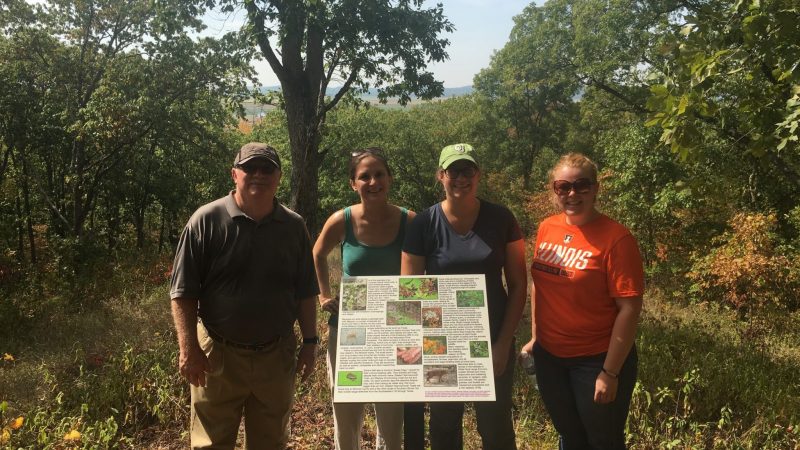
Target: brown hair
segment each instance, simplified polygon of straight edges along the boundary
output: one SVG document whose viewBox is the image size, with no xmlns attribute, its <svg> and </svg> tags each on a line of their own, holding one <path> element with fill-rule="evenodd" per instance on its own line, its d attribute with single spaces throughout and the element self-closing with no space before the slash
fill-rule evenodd
<svg viewBox="0 0 800 450">
<path fill-rule="evenodd" d="M 355 181 L 357 167 L 361 160 L 369 156 L 373 157 L 382 163 L 389 176 L 392 176 L 392 173 L 382 148 L 378 147 L 369 147 L 353 151 L 349 164 L 349 177 L 351 181 Z"/>
<path fill-rule="evenodd" d="M 593 183 L 597 183 L 598 179 L 598 168 L 595 162 L 583 154 L 574 152 L 567 153 L 569 154 L 561 156 L 550 172 L 549 175 L 549 183 L 552 184 L 555 180 L 555 174 L 561 167 L 578 168 L 588 172 L 589 178 Z"/>
</svg>

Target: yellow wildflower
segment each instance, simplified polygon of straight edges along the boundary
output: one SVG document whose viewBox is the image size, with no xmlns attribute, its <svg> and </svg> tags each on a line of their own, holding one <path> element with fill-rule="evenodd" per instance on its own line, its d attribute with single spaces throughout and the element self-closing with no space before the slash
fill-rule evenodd
<svg viewBox="0 0 800 450">
<path fill-rule="evenodd" d="M 64 436 L 64 440 L 67 441 L 76 441 L 80 440 L 81 436 L 81 433 L 77 430 L 73 429 L 68 433 Z"/>
</svg>

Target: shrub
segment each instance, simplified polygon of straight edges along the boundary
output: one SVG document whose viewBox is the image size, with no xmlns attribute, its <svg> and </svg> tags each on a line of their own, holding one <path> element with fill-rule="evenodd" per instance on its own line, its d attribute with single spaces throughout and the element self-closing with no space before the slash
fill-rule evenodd
<svg viewBox="0 0 800 450">
<path fill-rule="evenodd" d="M 797 309 L 800 293 L 800 268 L 796 259 L 790 258 L 780 246 L 780 238 L 776 235 L 777 220 L 774 214 L 738 213 L 729 222 L 730 230 L 715 238 L 713 242 L 717 246 L 705 255 L 693 254 L 693 264 L 688 276 L 693 283 L 690 289 L 700 300 L 716 301 L 720 300 L 732 306 L 744 314 L 763 310 L 770 307 Z"/>
</svg>

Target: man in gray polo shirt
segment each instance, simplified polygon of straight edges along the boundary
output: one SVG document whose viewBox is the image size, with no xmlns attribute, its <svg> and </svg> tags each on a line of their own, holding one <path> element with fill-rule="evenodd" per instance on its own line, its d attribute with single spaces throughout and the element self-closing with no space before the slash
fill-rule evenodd
<svg viewBox="0 0 800 450">
<path fill-rule="evenodd" d="M 171 288 L 172 310 L 180 348 L 179 371 L 191 384 L 191 448 L 234 448 L 242 415 L 245 419 L 245 438 L 248 449 L 285 449 L 289 435 L 289 422 L 293 397 L 295 373 L 300 372 L 304 381 L 313 370 L 318 338 L 316 328 L 316 297 L 319 292 L 313 263 L 310 238 L 301 217 L 276 201 L 275 196 L 281 176 L 281 165 L 277 152 L 266 144 L 249 142 L 237 152 L 231 174 L 236 188 L 229 195 L 201 207 L 193 214 L 182 234 L 175 257 Z M 304 339 L 300 351 L 295 355 L 297 345 L 293 329 L 297 320 Z"/>
</svg>

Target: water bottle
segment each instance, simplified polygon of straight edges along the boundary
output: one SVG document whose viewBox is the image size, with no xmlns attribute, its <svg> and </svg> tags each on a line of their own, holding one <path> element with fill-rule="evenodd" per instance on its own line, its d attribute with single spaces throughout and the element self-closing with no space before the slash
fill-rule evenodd
<svg viewBox="0 0 800 450">
<path fill-rule="evenodd" d="M 530 380 L 534 387 L 538 390 L 538 386 L 536 378 L 534 358 L 528 351 L 522 350 L 519 355 L 519 361 L 522 368 L 528 376 Z"/>
</svg>

